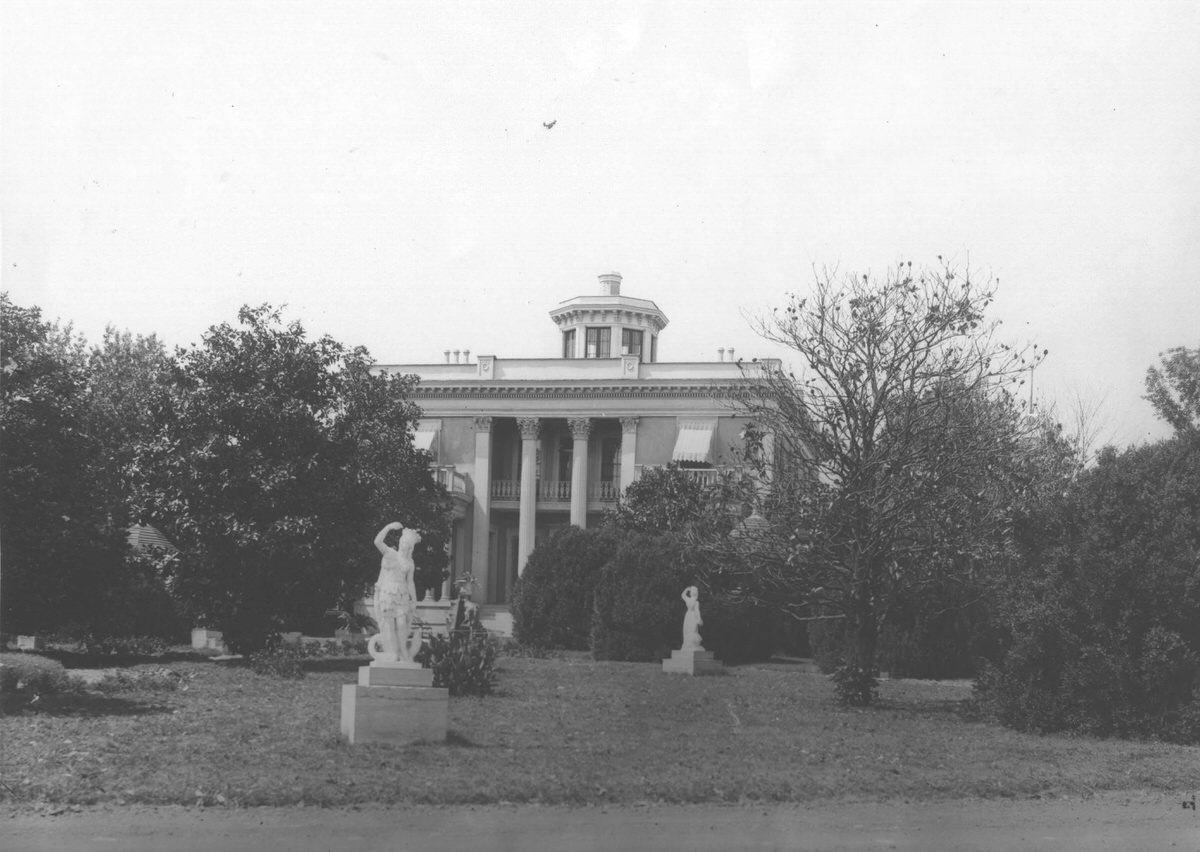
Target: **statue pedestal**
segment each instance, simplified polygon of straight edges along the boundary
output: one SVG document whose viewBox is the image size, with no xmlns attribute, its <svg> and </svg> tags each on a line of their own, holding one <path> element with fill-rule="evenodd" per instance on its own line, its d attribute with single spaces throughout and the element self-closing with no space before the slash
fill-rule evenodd
<svg viewBox="0 0 1200 852">
<path fill-rule="evenodd" d="M 669 673 L 675 673 L 691 675 L 717 675 L 724 674 L 726 670 L 722 663 L 714 658 L 713 653 L 702 649 L 683 649 L 673 650 L 670 658 L 662 660 L 662 671 Z"/>
<path fill-rule="evenodd" d="M 377 661 L 359 669 L 358 683 L 342 685 L 340 733 L 352 744 L 371 742 L 402 744 L 427 741 L 443 742 L 447 734 L 449 689 L 432 687 L 433 672 L 415 663 Z"/>
</svg>

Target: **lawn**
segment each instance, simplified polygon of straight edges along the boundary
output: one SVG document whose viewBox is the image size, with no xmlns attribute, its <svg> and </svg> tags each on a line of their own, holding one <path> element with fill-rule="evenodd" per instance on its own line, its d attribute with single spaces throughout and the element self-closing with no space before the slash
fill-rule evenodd
<svg viewBox="0 0 1200 852">
<path fill-rule="evenodd" d="M 186 688 L 171 692 L 85 693 L 39 702 L 44 706 L 0 717 L 0 796 L 9 803 L 166 803 L 240 806 L 298 804 L 541 802 L 545 803 L 801 801 L 898 799 L 916 801 L 970 797 L 1085 796 L 1100 790 L 1191 790 L 1200 782 L 1200 748 L 1058 736 L 1030 736 L 961 717 L 957 706 L 970 694 L 967 684 L 885 680 L 878 706 L 860 710 L 837 706 L 828 679 L 804 667 L 783 663 L 736 667 L 725 677 L 694 678 L 663 674 L 657 665 L 595 662 L 581 655 L 550 659 L 502 656 L 497 694 L 483 698 L 451 698 L 448 742 L 400 747 L 344 744 L 338 737 L 341 684 L 353 682 L 360 660 L 318 660 L 302 681 L 264 677 L 236 664 L 196 660 L 171 662 L 169 667 L 184 675 Z"/>
</svg>

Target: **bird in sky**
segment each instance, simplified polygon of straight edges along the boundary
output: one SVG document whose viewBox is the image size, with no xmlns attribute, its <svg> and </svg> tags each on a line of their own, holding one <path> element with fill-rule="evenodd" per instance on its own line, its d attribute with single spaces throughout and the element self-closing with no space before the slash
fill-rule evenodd
<svg viewBox="0 0 1200 852">
<path fill-rule="evenodd" d="M 556 124 L 558 120 L 553 120 L 547 123 L 544 122 L 543 125 L 546 129 L 552 129 Z"/>
</svg>

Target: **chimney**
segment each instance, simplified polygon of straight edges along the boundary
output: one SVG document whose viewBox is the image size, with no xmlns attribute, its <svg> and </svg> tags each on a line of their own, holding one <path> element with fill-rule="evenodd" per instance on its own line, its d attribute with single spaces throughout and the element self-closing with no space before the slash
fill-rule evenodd
<svg viewBox="0 0 1200 852">
<path fill-rule="evenodd" d="M 448 348 L 444 353 L 445 357 L 445 363 L 450 365 L 450 358 L 451 352 Z"/>
<path fill-rule="evenodd" d="M 470 349 L 463 349 L 463 359 L 464 363 L 470 363 Z"/>
<path fill-rule="evenodd" d="M 729 360 L 731 362 L 735 360 L 734 353 L 734 348 L 729 346 L 728 350 Z"/>
<path fill-rule="evenodd" d="M 454 351 L 454 363 L 460 363 L 460 350 L 456 349 Z"/>
<path fill-rule="evenodd" d="M 724 347 L 718 347 L 718 351 L 719 361 L 724 362 L 724 354 L 725 350 Z"/>
<path fill-rule="evenodd" d="M 619 296 L 622 277 L 619 273 L 613 272 L 602 274 L 599 277 L 601 289 L 601 295 L 612 296 Z"/>
</svg>

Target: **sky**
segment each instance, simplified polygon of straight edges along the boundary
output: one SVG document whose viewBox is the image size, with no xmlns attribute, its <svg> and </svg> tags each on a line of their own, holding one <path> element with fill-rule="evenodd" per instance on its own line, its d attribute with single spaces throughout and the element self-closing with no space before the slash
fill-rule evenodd
<svg viewBox="0 0 1200 852">
<path fill-rule="evenodd" d="M 671 321 L 658 344 L 662 361 L 718 360 L 717 347 L 735 348 L 738 357 L 793 357 L 756 334 L 755 322 L 810 288 L 817 270 L 881 274 L 898 262 L 934 266 L 939 255 L 998 285 L 993 311 L 1005 340 L 1051 350 L 1033 378 L 1036 397 L 1068 414 L 1076 397 L 1099 410 L 1105 440 L 1124 445 L 1170 434 L 1142 398 L 1145 372 L 1169 346 L 1200 346 L 1200 5 L 1188 2 L 597 2 L 169 2 L 5 0 L 0 15 L 0 283 L 17 305 L 36 306 L 97 342 L 107 324 L 189 346 L 245 304 L 286 305 L 284 316 L 392 364 L 438 363 L 448 348 L 506 357 L 557 357 L 560 343 L 548 311 L 570 297 L 598 292 L 597 275 L 620 271 L 625 295 L 654 300 Z"/>
</svg>

